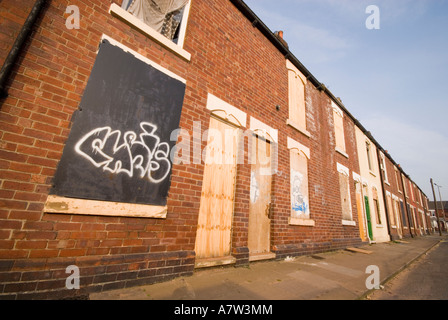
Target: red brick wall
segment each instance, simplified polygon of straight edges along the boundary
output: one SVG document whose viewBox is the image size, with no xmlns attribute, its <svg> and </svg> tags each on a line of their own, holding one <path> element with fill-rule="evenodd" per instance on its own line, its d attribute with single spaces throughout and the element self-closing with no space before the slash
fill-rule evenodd
<svg viewBox="0 0 448 320">
<path fill-rule="evenodd" d="M 354 125 L 353 121 L 348 117 L 344 115 L 344 130 L 348 159 L 334 150 L 336 146 L 334 129 L 333 110 L 329 97 L 322 91 L 317 90 L 310 82 L 306 89 L 307 127 L 312 137 L 307 137 L 290 127 L 286 127 L 284 142 L 280 141 L 279 151 L 284 150 L 284 154 L 278 158 L 285 159 L 279 163 L 284 166 L 278 170 L 284 172 L 285 178 L 275 178 L 276 183 L 282 186 L 282 190 L 276 187 L 275 195 L 283 210 L 276 211 L 277 215 L 274 224 L 274 247 L 278 256 L 306 254 L 342 248 L 360 241 L 354 186 L 350 175 L 350 193 L 353 216 L 357 226 L 342 226 L 341 199 L 337 166 L 338 162 L 349 168 L 350 173 L 359 171 Z M 315 227 L 288 225 L 288 218 L 290 214 L 289 197 L 290 190 L 289 161 L 289 152 L 286 147 L 286 135 L 305 145 L 311 149 L 311 158 L 308 163 L 309 169 L 310 214 L 315 223 Z"/>
<path fill-rule="evenodd" d="M 360 242 L 353 179 L 350 185 L 353 214 L 356 226 L 342 226 L 342 219 L 338 175 L 335 163 L 340 162 L 352 171 L 359 172 L 353 121 L 345 116 L 345 135 L 348 159 L 335 151 L 332 109 L 328 96 L 309 83 L 307 87 L 307 106 L 309 138 L 286 125 L 288 114 L 288 83 L 285 58 L 230 2 L 219 0 L 193 0 L 184 49 L 192 54 L 190 63 L 155 43 L 108 13 L 111 1 L 54 0 L 46 7 L 11 76 L 8 88 L 9 96 L 1 102 L 0 121 L 0 205 L 0 296 L 5 298 L 48 297 L 61 297 L 155 282 L 191 273 L 194 267 L 194 247 L 202 184 L 203 164 L 174 165 L 166 219 L 152 219 L 49 214 L 42 212 L 70 128 L 73 112 L 77 109 L 92 68 L 101 36 L 106 34 L 187 80 L 187 86 L 180 126 L 191 133 L 194 121 L 199 121 L 203 130 L 208 128 L 210 113 L 205 109 L 208 92 L 246 112 L 248 117 L 252 116 L 279 130 L 278 163 L 279 174 L 273 177 L 274 216 L 271 230 L 273 251 L 282 257 L 340 248 Z M 289 152 L 286 146 L 288 136 L 310 148 L 309 175 L 311 215 L 316 227 L 288 226 L 290 202 Z M 232 249 L 240 264 L 246 264 L 248 255 L 247 242 L 250 168 L 247 162 L 247 140 L 244 149 L 246 162 L 238 166 L 238 172 L 232 240 Z M 2 1 L 0 5 L 2 34 L 0 45 L 4 48 L 10 47 L 33 1 Z M 81 291 L 65 290 L 66 267 L 75 264 L 81 269 Z M 78 5 L 81 15 L 80 30 L 65 28 L 67 5 Z"/>
</svg>

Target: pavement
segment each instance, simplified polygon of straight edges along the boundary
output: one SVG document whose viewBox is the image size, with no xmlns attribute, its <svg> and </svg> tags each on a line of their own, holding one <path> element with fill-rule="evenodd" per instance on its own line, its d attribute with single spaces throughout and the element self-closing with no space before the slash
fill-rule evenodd
<svg viewBox="0 0 448 320">
<path fill-rule="evenodd" d="M 366 282 L 371 282 L 372 277 L 378 274 L 382 286 L 408 267 L 415 261 L 434 247 L 448 238 L 446 234 L 442 236 L 436 234 L 417 238 L 408 238 L 398 241 L 365 245 L 358 248 L 371 252 L 369 254 L 344 250 L 335 251 L 280 260 L 253 262 L 247 267 L 222 267 L 196 270 L 192 276 L 177 278 L 167 282 L 90 294 L 90 300 L 353 300 L 365 298 L 375 290 L 367 287 Z M 366 272 L 369 266 L 375 266 L 376 273 Z"/>
</svg>

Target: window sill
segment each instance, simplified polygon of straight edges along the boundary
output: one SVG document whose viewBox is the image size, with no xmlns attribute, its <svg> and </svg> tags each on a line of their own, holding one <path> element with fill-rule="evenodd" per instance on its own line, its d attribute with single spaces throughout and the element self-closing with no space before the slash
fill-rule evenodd
<svg viewBox="0 0 448 320">
<path fill-rule="evenodd" d="M 144 205 L 138 204 L 112 202 L 69 198 L 53 195 L 49 195 L 44 207 L 44 212 L 49 213 L 75 214 L 86 215 L 114 216 L 127 217 L 152 218 L 165 219 L 167 215 L 167 207 L 165 206 Z"/>
<path fill-rule="evenodd" d="M 390 183 L 386 180 L 384 182 L 386 185 L 390 186 Z"/>
<path fill-rule="evenodd" d="M 344 220 L 343 218 L 342 223 L 342 225 L 349 226 L 356 226 L 356 222 L 351 220 Z"/>
<path fill-rule="evenodd" d="M 191 59 L 191 54 L 158 32 L 153 29 L 137 18 L 116 4 L 112 2 L 109 12 L 113 15 L 137 30 L 149 38 L 153 40 L 166 48 L 189 62 Z"/>
<path fill-rule="evenodd" d="M 289 218 L 289 225 L 305 226 L 314 227 L 315 225 L 315 221 L 311 219 L 307 219 L 293 218 Z"/>
<path fill-rule="evenodd" d="M 372 176 L 376 177 L 376 174 L 371 170 L 369 170 L 369 172 Z"/>
<path fill-rule="evenodd" d="M 293 121 L 289 119 L 287 119 L 286 124 L 290 126 L 296 130 L 303 134 L 309 138 L 311 137 L 311 136 L 310 132 Z"/>
<path fill-rule="evenodd" d="M 384 228 L 382 224 L 378 224 L 377 223 L 376 228 Z"/>
<path fill-rule="evenodd" d="M 348 159 L 349 157 L 349 155 L 344 151 L 337 147 L 334 149 L 337 150 L 335 151 L 339 153 Z"/>
</svg>

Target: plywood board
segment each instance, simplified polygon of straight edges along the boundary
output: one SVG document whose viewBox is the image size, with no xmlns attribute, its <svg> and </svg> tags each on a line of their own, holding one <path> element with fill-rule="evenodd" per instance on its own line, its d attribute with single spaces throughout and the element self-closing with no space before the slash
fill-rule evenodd
<svg viewBox="0 0 448 320">
<path fill-rule="evenodd" d="M 291 184 L 290 190 L 291 202 L 291 219 L 310 219 L 309 198 L 308 173 L 308 162 L 307 158 L 303 152 L 295 150 L 290 150 Z"/>
<path fill-rule="evenodd" d="M 215 118 L 211 118 L 208 141 L 206 152 L 206 164 L 204 170 L 204 174 L 199 214 L 196 243 L 195 248 L 197 259 L 229 256 L 231 247 L 231 232 L 233 213 L 234 196 L 236 173 L 237 154 L 239 137 L 239 130 L 236 128 Z M 229 136 L 234 136 L 230 140 Z"/>
<path fill-rule="evenodd" d="M 354 252 L 356 253 L 371 254 L 372 252 L 372 251 L 361 249 L 359 248 L 349 247 L 345 249 L 348 251 Z"/>
<path fill-rule="evenodd" d="M 250 254 L 256 254 L 270 252 L 270 229 L 271 223 L 270 214 L 271 192 L 272 175 L 271 172 L 271 144 L 267 141 L 254 135 L 252 139 L 251 156 L 252 163 L 251 168 L 250 202 L 249 211 L 248 245 Z"/>
<path fill-rule="evenodd" d="M 90 215 L 113 216 L 139 217 L 148 218 L 155 218 L 164 219 L 167 215 L 167 206 L 157 206 L 133 204 L 114 202 L 77 199 L 62 197 L 53 195 L 49 195 L 44 207 L 44 212 L 51 213 L 73 214 Z"/>
</svg>

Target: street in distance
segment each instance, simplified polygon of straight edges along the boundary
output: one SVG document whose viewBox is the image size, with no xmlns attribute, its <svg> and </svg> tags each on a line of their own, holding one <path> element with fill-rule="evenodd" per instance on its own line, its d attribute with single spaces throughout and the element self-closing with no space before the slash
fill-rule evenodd
<svg viewBox="0 0 448 320">
<path fill-rule="evenodd" d="M 220 315 L 272 315 L 272 305 L 235 305 L 231 304 L 225 305 L 220 305 L 218 310 L 213 309 L 208 307 L 194 307 L 186 306 L 183 304 L 179 307 L 174 307 L 174 315 L 199 315 L 206 318 L 208 312 L 213 313 Z"/>
</svg>

